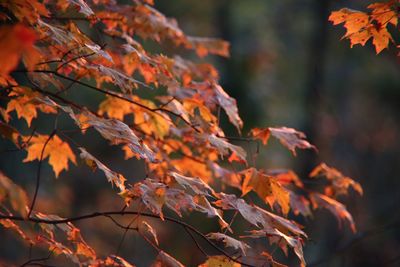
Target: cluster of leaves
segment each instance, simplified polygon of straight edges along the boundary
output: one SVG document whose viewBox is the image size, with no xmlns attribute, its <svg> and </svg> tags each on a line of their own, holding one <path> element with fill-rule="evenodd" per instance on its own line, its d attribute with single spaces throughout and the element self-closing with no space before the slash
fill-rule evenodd
<svg viewBox="0 0 400 267">
<path fill-rule="evenodd" d="M 368 5 L 369 12 L 363 12 L 346 8 L 342 8 L 341 10 L 332 12 L 329 18 L 330 21 L 335 25 L 343 23 L 347 33 L 342 37 L 350 40 L 351 47 L 357 44 L 364 46 L 368 40 L 372 39 L 372 42 L 375 47 L 377 55 L 384 49 L 388 47 L 390 42 L 396 43 L 392 37 L 388 29 L 389 26 L 396 28 L 398 23 L 399 9 L 399 4 L 397 0 L 392 0 L 385 2 L 379 2 Z"/>
<path fill-rule="evenodd" d="M 6 101 L 1 109 L 0 134 L 19 150 L 28 152 L 23 162 L 38 161 L 36 188 L 30 202 L 25 189 L 0 172 L 0 224 L 14 231 L 30 245 L 47 248 L 52 254 L 65 256 L 72 262 L 82 266 L 133 266 L 118 255 L 100 255 L 82 236 L 80 231 L 72 222 L 97 217 L 108 217 L 117 227 L 136 231 L 159 252 L 153 266 L 184 266 L 166 252 L 158 241 L 156 229 L 140 218 L 150 217 L 179 224 L 193 237 L 193 233 L 206 241 L 218 251 L 219 255 L 212 256 L 205 253 L 206 261 L 200 266 L 251 266 L 265 264 L 283 266 L 274 260 L 269 252 L 252 250 L 244 240 L 251 238 L 262 238 L 282 249 L 287 254 L 291 248 L 299 259 L 301 265 L 305 265 L 302 247 L 307 237 L 301 226 L 288 218 L 289 214 L 310 217 L 314 209 L 325 208 L 331 211 L 340 223 L 346 221 L 355 232 L 355 226 L 351 215 L 336 197 L 348 193 L 349 187 L 362 194 L 361 186 L 335 169 L 321 163 L 310 174 L 311 178 L 326 177 L 323 192 L 311 191 L 292 170 L 261 170 L 247 162 L 248 156 L 245 149 L 230 142 L 219 125 L 219 112 L 221 108 L 240 134 L 243 125 L 235 102 L 218 83 L 218 72 L 211 64 L 193 62 L 176 55 L 170 56 L 150 52 L 142 46 L 141 40 L 149 39 L 161 44 L 168 42 L 175 46 L 195 51 L 201 57 L 210 54 L 229 56 L 228 43 L 218 39 L 191 37 L 183 33 L 174 19 L 167 18 L 153 7 L 152 1 L 134 1 L 129 5 L 118 4 L 113 0 L 96 0 L 89 4 L 82 0 L 39 1 L 35 0 L 1 1 L 0 51 L 1 57 L 0 77 L 1 95 Z M 115 189 L 125 207 L 122 211 L 100 212 L 75 217 L 65 218 L 34 209 L 40 183 L 41 167 L 46 158 L 57 178 L 72 165 L 100 170 Z M 105 144 L 116 145 L 124 151 L 125 159 L 135 158 L 145 163 L 147 175 L 136 183 L 102 163 L 87 148 L 77 145 L 63 126 L 56 123 L 52 133 L 39 133 L 31 123 L 41 113 L 71 118 L 81 135 L 93 135 L 97 133 L 105 139 Z M 304 134 L 291 128 L 281 127 L 254 128 L 247 136 L 238 139 L 266 144 L 271 135 L 276 138 L 295 155 L 297 149 L 316 149 L 305 138 Z M 195 211 L 219 220 L 221 232 L 204 234 L 182 221 L 182 216 Z M 81 90 L 91 90 L 104 97 L 96 110 L 91 110 L 82 99 L 73 99 L 68 93 L 78 85 Z M 229 209 L 240 215 L 250 228 L 241 237 L 230 228 L 234 220 L 227 222 L 226 213 Z M 132 223 L 126 227 L 117 220 L 119 215 L 133 215 Z M 264 204 L 260 206 L 250 203 L 246 198 L 253 191 Z M 238 191 L 236 195 L 216 191 L 220 183 Z M 16 129 L 16 120 L 25 120 L 29 129 Z M 226 247 L 235 251 L 237 256 L 228 253 L 213 242 L 222 242 Z M 92 29 L 103 37 L 96 43 L 90 33 Z M 175 212 L 174 218 L 163 215 L 165 208 Z M 145 90 L 151 97 L 144 98 L 138 90 Z M 26 227 L 26 222 L 38 224 L 37 228 Z M 240 171 L 230 168 L 233 164 L 240 166 Z M 15 74 L 24 75 L 24 79 L 16 79 Z"/>
</svg>

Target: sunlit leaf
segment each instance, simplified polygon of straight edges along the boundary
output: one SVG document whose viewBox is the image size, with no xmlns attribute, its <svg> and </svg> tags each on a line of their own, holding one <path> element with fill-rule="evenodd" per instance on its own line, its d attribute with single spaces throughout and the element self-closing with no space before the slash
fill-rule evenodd
<svg viewBox="0 0 400 267">
<path fill-rule="evenodd" d="M 108 181 L 117 187 L 121 192 L 125 190 L 125 184 L 126 178 L 121 174 L 115 172 L 111 170 L 93 156 L 87 152 L 84 148 L 80 147 L 80 152 L 81 150 L 80 156 L 93 171 L 97 168 L 104 172 L 106 176 Z"/>
<path fill-rule="evenodd" d="M 207 261 L 199 266 L 200 267 L 239 267 L 242 265 L 233 261 L 232 261 L 225 256 L 221 255 L 216 255 L 218 256 L 212 256 L 208 257 Z"/>
<path fill-rule="evenodd" d="M 25 216 L 27 213 L 28 198 L 26 193 L 21 187 L 14 183 L 11 179 L 6 176 L 1 172 L 0 173 L 0 203 L 6 201 L 10 204 L 13 209 L 22 215 Z"/>
<path fill-rule="evenodd" d="M 44 135 L 37 135 L 30 138 L 26 138 L 28 141 L 28 145 L 26 149 L 28 153 L 27 157 L 24 160 L 24 162 L 28 162 L 36 160 L 44 160 L 49 157 L 49 163 L 52 167 L 57 177 L 58 177 L 61 171 L 70 169 L 68 163 L 70 161 L 76 165 L 76 158 L 68 143 L 67 143 L 62 140 L 56 135 L 52 136 Z"/>
</svg>

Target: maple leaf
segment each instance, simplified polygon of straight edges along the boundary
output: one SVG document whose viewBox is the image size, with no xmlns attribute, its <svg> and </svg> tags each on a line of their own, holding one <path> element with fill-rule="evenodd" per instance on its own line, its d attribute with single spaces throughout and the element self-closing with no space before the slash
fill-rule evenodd
<svg viewBox="0 0 400 267">
<path fill-rule="evenodd" d="M 208 107 L 204 105 L 204 104 L 201 100 L 197 99 L 185 99 L 183 102 L 183 107 L 187 112 L 190 116 L 195 117 L 195 112 L 196 108 L 198 110 L 201 117 L 203 119 L 207 122 L 215 122 L 216 118 L 212 113 Z"/>
<path fill-rule="evenodd" d="M 194 200 L 196 204 L 195 209 L 208 215 L 208 217 L 217 217 L 219 222 L 222 229 L 226 229 L 232 232 L 228 223 L 223 219 L 221 210 L 219 210 L 213 207 L 204 195 L 198 195 L 194 197 Z"/>
<path fill-rule="evenodd" d="M 383 26 L 388 23 L 393 24 L 391 25 L 397 26 L 398 20 L 397 12 L 395 10 L 395 6 L 393 5 L 393 1 L 388 1 L 390 2 L 379 3 L 375 3 L 368 5 L 368 9 L 372 10 L 371 14 L 371 18 L 378 22 L 381 26 Z"/>
<path fill-rule="evenodd" d="M 11 220 L 9 219 L 2 219 L 1 221 L 0 219 L 0 224 L 5 228 L 11 229 L 17 233 L 20 237 L 31 245 L 35 245 L 36 242 L 23 231 L 20 226 Z"/>
<path fill-rule="evenodd" d="M 298 175 L 291 170 L 281 169 L 275 169 L 271 170 L 267 170 L 267 174 L 274 177 L 279 183 L 286 186 L 287 185 L 293 184 L 297 187 L 300 188 L 304 188 L 303 181 L 302 183 L 301 179 L 297 176 Z"/>
<path fill-rule="evenodd" d="M 242 187 L 242 194 L 245 195 L 251 190 L 255 191 L 259 195 L 261 199 L 268 203 L 272 206 L 276 202 L 281 206 L 282 212 L 286 215 L 289 211 L 290 207 L 290 203 L 289 192 L 281 186 L 277 180 L 272 177 L 265 174 L 259 171 L 254 168 L 250 168 L 241 172 L 244 177 Z"/>
<path fill-rule="evenodd" d="M 387 24 L 397 25 L 397 13 L 391 9 L 393 4 L 394 3 L 389 2 L 385 3 L 375 3 L 368 6 L 372 11 L 370 15 L 366 13 L 345 8 L 341 9 L 342 10 L 332 12 L 329 19 L 335 25 L 343 23 L 346 29 L 346 33 L 344 37 L 349 39 L 352 47 L 357 44 L 364 46 L 369 39 L 372 38 L 372 42 L 375 47 L 377 55 L 378 54 L 389 45 L 389 41 L 393 41 L 391 34 L 387 31 Z"/>
<path fill-rule="evenodd" d="M 191 47 L 195 48 L 196 52 L 200 57 L 204 57 L 205 56 L 209 53 L 218 55 L 226 57 L 229 57 L 229 43 L 225 41 L 218 39 L 213 38 L 187 37 L 188 41 Z"/>
<path fill-rule="evenodd" d="M 225 155 L 229 154 L 229 150 L 230 151 L 236 154 L 242 161 L 246 161 L 246 151 L 241 147 L 231 144 L 223 139 L 213 134 L 212 134 L 208 136 L 208 139 L 211 144 L 217 148 L 221 155 Z"/>
<path fill-rule="evenodd" d="M 217 255 L 215 256 L 210 256 L 208 257 L 206 262 L 202 264 L 199 265 L 199 267 L 218 267 L 216 266 L 223 267 L 239 267 L 242 265 L 229 259 L 225 256 L 221 255 Z"/>
<path fill-rule="evenodd" d="M 313 193 L 311 194 L 310 195 L 310 199 L 312 203 L 314 208 L 321 207 L 328 209 L 337 219 L 338 220 L 339 228 L 342 224 L 342 221 L 347 221 L 350 225 L 351 228 L 353 232 L 356 232 L 356 227 L 353 218 L 346 208 L 343 204 L 327 196 L 317 193 Z"/>
<path fill-rule="evenodd" d="M 183 157 L 185 158 L 171 160 L 171 165 L 175 167 L 175 169 L 179 171 L 179 173 L 186 175 L 197 177 L 206 182 L 210 182 L 212 179 L 211 174 L 212 176 L 211 172 L 208 167 L 207 163 L 200 162 L 192 159 L 191 158 Z"/>
<path fill-rule="evenodd" d="M 71 249 L 59 242 L 53 239 L 46 238 L 42 236 L 38 236 L 38 238 L 37 238 L 39 242 L 47 244 L 49 247 L 49 251 L 50 251 L 56 255 L 64 254 L 62 255 L 64 255 L 74 263 L 78 265 L 82 264 L 79 258 Z"/>
<path fill-rule="evenodd" d="M 76 245 L 76 254 L 78 255 L 82 255 L 88 258 L 95 259 L 97 258 L 96 255 L 95 251 L 90 247 L 86 244 L 81 242 L 78 242 Z"/>
<path fill-rule="evenodd" d="M 151 225 L 145 221 L 142 221 L 141 225 L 140 223 L 140 229 L 144 229 L 142 231 L 146 232 L 144 233 L 150 235 L 156 244 L 159 245 L 159 243 L 156 232 L 155 231 Z"/>
<path fill-rule="evenodd" d="M 184 120 L 189 122 L 190 121 L 188 112 L 186 110 L 183 104 L 177 100 L 176 99 L 168 100 L 164 99 L 164 107 L 173 112 L 176 114 L 180 115 Z"/>
<path fill-rule="evenodd" d="M 250 246 L 243 242 L 235 239 L 231 237 L 221 233 L 210 233 L 206 235 L 208 238 L 213 239 L 220 241 L 222 241 L 225 245 L 227 247 L 231 247 L 237 250 L 240 250 L 243 255 L 246 255 L 246 253 L 245 253 L 247 249 L 250 249 Z"/>
<path fill-rule="evenodd" d="M 160 216 L 161 220 L 163 217 L 162 208 L 168 198 L 166 198 L 166 194 L 167 190 L 166 185 L 161 183 L 156 182 L 150 179 L 146 179 L 142 182 L 136 183 L 132 189 L 121 193 L 122 196 L 126 196 L 128 198 L 134 197 L 138 197 L 146 206 L 150 210 L 154 213 Z"/>
<path fill-rule="evenodd" d="M 181 175 L 175 172 L 171 172 L 170 174 L 182 187 L 186 188 L 190 188 L 197 194 L 201 194 L 209 196 L 210 194 L 214 193 L 214 190 L 206 183 L 202 180 L 198 178 L 194 178 Z"/>
<path fill-rule="evenodd" d="M 266 128 L 255 128 L 250 131 L 250 135 L 257 139 L 260 139 L 265 146 L 269 140 L 270 134 L 276 138 L 296 156 L 296 148 L 305 149 L 312 149 L 316 150 L 316 147 L 308 142 L 305 138 L 306 138 L 305 134 L 292 128 L 282 127 L 277 128 L 270 127 Z"/>
<path fill-rule="evenodd" d="M 104 99 L 104 101 L 100 103 L 99 110 L 99 115 L 107 114 L 109 118 L 114 118 L 123 121 L 125 115 L 132 113 L 134 109 L 132 104 L 128 102 L 121 99 L 115 97 L 107 96 L 105 101 Z"/>
<path fill-rule="evenodd" d="M 250 131 L 250 135 L 251 135 L 256 138 L 261 140 L 264 146 L 265 145 L 269 142 L 268 141 L 270 136 L 270 132 L 269 128 L 263 128 L 265 129 L 258 128 L 254 128 Z"/>
<path fill-rule="evenodd" d="M 291 209 L 295 215 L 301 214 L 304 216 L 312 216 L 312 213 L 310 207 L 310 201 L 305 197 L 301 195 L 297 195 L 296 193 L 292 192 L 290 192 L 290 205 Z"/>
<path fill-rule="evenodd" d="M 113 144 L 126 144 L 134 154 L 137 154 L 141 158 L 147 159 L 154 162 L 156 161 L 154 154 L 137 136 L 126 124 L 121 121 L 113 119 L 107 119 L 96 116 L 88 112 L 83 113 L 86 119 L 83 123 L 94 127 L 104 138 L 109 140 Z"/>
<path fill-rule="evenodd" d="M 10 72 L 16 68 L 21 57 L 23 53 L 30 50 L 36 40 L 36 35 L 34 30 L 22 24 L 17 24 L 12 26 L 4 25 L 0 27 L 0 58 L 2 59 L 0 63 L 0 76 L 7 76 Z"/>
<path fill-rule="evenodd" d="M 125 191 L 125 184 L 126 178 L 121 174 L 115 172 L 111 170 L 101 162 L 98 160 L 84 149 L 84 148 L 80 147 L 79 150 L 81 151 L 80 156 L 93 171 L 97 168 L 99 168 L 106 176 L 108 181 L 114 185 L 114 183 L 121 192 Z"/>
<path fill-rule="evenodd" d="M 213 161 L 211 164 L 210 162 L 210 167 L 213 172 L 215 176 L 215 177 L 220 179 L 226 184 L 235 188 L 240 189 L 242 188 L 242 180 L 241 176 L 234 172 L 222 167 Z"/>
<path fill-rule="evenodd" d="M 391 40 L 393 40 L 391 35 L 388 31 L 387 28 L 383 27 L 385 28 L 377 29 L 379 30 L 373 29 L 372 30 L 373 43 L 376 49 L 376 53 L 378 54 L 384 49 L 388 47 L 390 39 Z"/>
<path fill-rule="evenodd" d="M 312 149 L 316 150 L 316 147 L 308 142 L 308 141 L 304 139 L 306 138 L 305 134 L 294 129 L 285 127 L 275 128 L 269 127 L 269 130 L 272 136 L 273 136 L 280 140 L 281 143 L 286 147 L 296 156 L 296 148 L 303 149 Z"/>
<path fill-rule="evenodd" d="M 230 194 L 226 194 L 221 192 L 218 195 L 220 199 L 215 202 L 216 206 L 220 207 L 223 209 L 232 209 L 236 210 L 250 223 L 257 227 L 268 228 L 274 227 L 278 229 L 283 232 L 291 233 L 297 236 L 302 236 L 307 237 L 307 235 L 301 230 L 297 224 L 291 221 L 267 211 L 255 205 L 249 205 L 242 199 Z"/>
<path fill-rule="evenodd" d="M 306 266 L 301 240 L 295 237 L 288 236 L 277 229 L 268 229 L 264 230 L 255 230 L 249 231 L 250 235 L 246 237 L 258 238 L 256 237 L 264 237 L 268 236 L 270 240 L 271 243 L 277 243 L 278 245 L 284 252 L 287 256 L 287 246 L 291 247 L 301 262 L 301 266 Z"/>
<path fill-rule="evenodd" d="M 110 266 L 114 267 L 117 264 L 118 267 L 135 267 L 135 265 L 133 265 L 128 262 L 124 259 L 118 256 L 114 255 L 110 255 L 105 261 L 105 262 L 101 264 L 106 264 L 106 266 Z"/>
<path fill-rule="evenodd" d="M 37 135 L 30 138 L 26 138 L 26 140 L 29 140 L 28 145 L 26 149 L 28 153 L 27 157 L 22 162 L 29 162 L 35 160 L 43 160 L 49 157 L 49 164 L 52 166 L 57 178 L 62 170 L 69 170 L 68 162 L 70 161 L 76 165 L 76 160 L 75 155 L 71 149 L 68 143 L 63 141 L 56 135 L 51 137 L 47 135 Z M 41 155 L 43 150 L 43 156 Z"/>
<path fill-rule="evenodd" d="M 222 87 L 218 85 L 214 85 L 214 89 L 216 94 L 216 98 L 220 106 L 224 109 L 227 114 L 230 121 L 237 129 L 240 133 L 241 128 L 243 127 L 243 123 L 238 113 L 238 109 L 236 104 L 236 100 L 231 97 L 224 91 Z"/>
<path fill-rule="evenodd" d="M 326 177 L 331 183 L 331 185 L 327 186 L 325 189 L 326 194 L 330 196 L 333 195 L 348 194 L 349 187 L 352 187 L 355 191 L 361 195 L 363 194 L 363 190 L 360 184 L 356 182 L 352 179 L 350 177 L 344 176 L 341 172 L 334 168 L 330 167 L 324 163 L 321 163 L 313 169 L 309 175 L 312 178 L 321 177 Z"/>
<path fill-rule="evenodd" d="M 8 102 L 7 108 L 6 112 L 9 113 L 13 111 L 16 111 L 18 118 L 24 118 L 29 126 L 31 125 L 32 119 L 37 117 L 37 109 L 45 113 L 56 113 L 56 109 L 50 106 L 40 103 L 36 102 L 40 101 L 41 95 L 38 93 L 33 91 L 27 87 L 16 87 L 10 92 L 9 96 L 14 98 Z"/>
<path fill-rule="evenodd" d="M 0 203 L 7 199 L 13 209 L 19 213 L 24 216 L 27 214 L 27 204 L 28 200 L 26 192 L 19 186 L 1 172 L 0 173 Z M 9 226 L 11 227 L 16 228 L 12 225 Z"/>
<path fill-rule="evenodd" d="M 80 12 L 86 16 L 88 16 L 89 17 L 94 15 L 95 14 L 91 8 L 88 5 L 85 1 L 81 0 L 68 0 L 72 3 L 78 7 L 79 11 Z"/>
</svg>

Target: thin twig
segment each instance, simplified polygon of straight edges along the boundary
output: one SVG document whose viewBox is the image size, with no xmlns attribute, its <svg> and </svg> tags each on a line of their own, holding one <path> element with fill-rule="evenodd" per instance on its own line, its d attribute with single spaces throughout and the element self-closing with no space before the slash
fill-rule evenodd
<svg viewBox="0 0 400 267">
<path fill-rule="evenodd" d="M 39 73 L 47 73 L 52 74 L 61 78 L 67 80 L 74 82 L 85 87 L 96 91 L 125 101 L 138 106 L 144 109 L 154 113 L 161 117 L 161 118 L 166 119 L 162 114 L 157 111 L 162 111 L 170 114 L 180 119 L 186 124 L 196 131 L 196 132 L 200 132 L 200 130 L 184 118 L 179 114 L 167 109 L 161 108 L 151 108 L 147 106 L 135 101 L 120 95 L 119 93 L 113 92 L 106 90 L 100 88 L 86 83 L 67 76 L 61 74 L 55 71 L 49 70 L 35 70 L 31 71 L 27 70 L 16 70 L 13 72 L 20 73 L 18 72 L 26 73 L 30 72 Z"/>
<path fill-rule="evenodd" d="M 56 132 L 56 130 L 54 129 L 44 144 L 41 152 L 40 159 L 38 165 L 37 171 L 36 182 L 35 190 L 32 202 L 30 206 L 29 211 L 27 215 L 28 218 L 30 218 L 32 212 L 35 204 L 38 192 L 40 185 L 41 169 L 44 153 L 46 147 L 48 143 L 55 134 Z"/>
<path fill-rule="evenodd" d="M 49 259 L 50 259 L 51 256 L 54 250 L 55 249 L 52 249 L 49 254 L 45 257 L 33 259 L 31 259 L 20 265 L 20 267 L 22 267 L 32 265 L 32 263 L 34 263 L 40 261 L 45 261 Z"/>
<path fill-rule="evenodd" d="M 191 238 L 197 247 L 201 252 L 204 256 L 208 257 L 209 256 L 200 245 L 195 238 L 191 232 L 185 227 L 183 227 L 188 234 Z"/>
</svg>

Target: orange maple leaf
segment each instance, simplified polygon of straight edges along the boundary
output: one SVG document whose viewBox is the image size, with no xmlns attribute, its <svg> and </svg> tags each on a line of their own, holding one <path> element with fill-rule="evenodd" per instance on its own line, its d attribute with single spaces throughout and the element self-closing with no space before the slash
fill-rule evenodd
<svg viewBox="0 0 400 267">
<path fill-rule="evenodd" d="M 0 66 L 0 76 L 7 76 L 10 72 L 16 68 L 21 57 L 23 53 L 31 49 L 36 39 L 36 34 L 32 29 L 21 24 L 17 24 L 13 26 L 0 26 L 0 59 L 1 57 Z"/>
<path fill-rule="evenodd" d="M 46 146 L 43 152 L 42 161 L 48 157 L 49 157 L 49 163 L 52 167 L 57 177 L 62 170 L 69 170 L 68 161 L 70 161 L 76 165 L 76 158 L 68 143 L 63 141 L 55 134 L 48 142 L 49 136 L 47 135 L 38 135 L 32 137 L 29 141 L 27 149 L 28 155 L 22 162 L 29 162 L 35 160 L 41 160 L 41 154 L 46 142 L 47 142 Z"/>
</svg>

